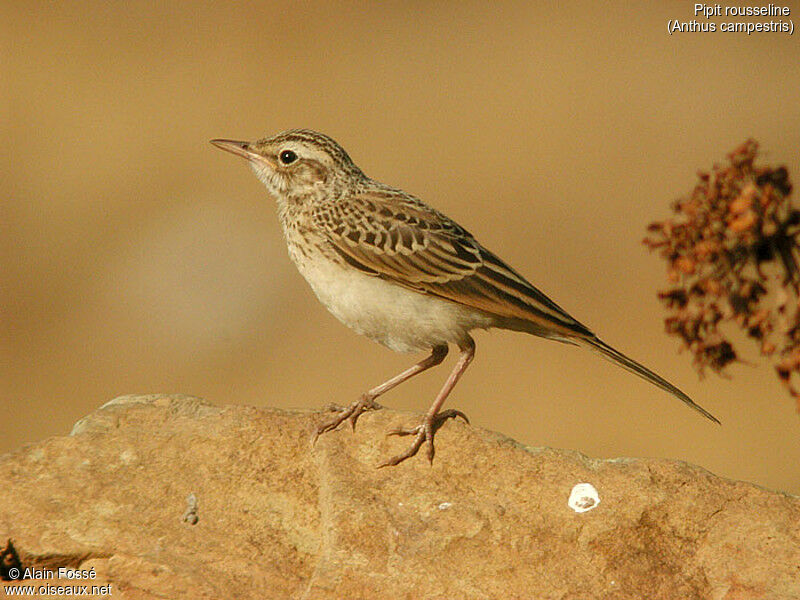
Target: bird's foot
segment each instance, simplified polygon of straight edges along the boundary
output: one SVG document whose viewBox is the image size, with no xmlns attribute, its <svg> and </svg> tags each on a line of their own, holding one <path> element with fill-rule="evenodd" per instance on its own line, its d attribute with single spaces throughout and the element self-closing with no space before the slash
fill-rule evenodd
<svg viewBox="0 0 800 600">
<path fill-rule="evenodd" d="M 432 464 L 435 452 L 433 440 L 438 429 L 449 419 L 461 417 L 466 423 L 470 423 L 465 414 L 459 410 L 449 409 L 433 415 L 427 415 L 421 424 L 412 428 L 400 428 L 389 431 L 386 435 L 409 436 L 415 436 L 413 443 L 406 451 L 391 458 L 383 463 L 378 467 L 394 466 L 417 454 L 424 442 L 427 446 L 427 454 L 428 460 Z"/>
<path fill-rule="evenodd" d="M 321 434 L 337 429 L 344 421 L 349 420 L 352 428 L 354 431 L 359 417 L 364 413 L 368 411 L 384 408 L 368 396 L 364 394 L 358 401 L 354 402 L 349 406 L 345 407 L 334 404 L 330 404 L 327 408 L 329 411 L 337 413 L 335 417 L 319 426 L 316 431 L 313 438 L 314 443 Z"/>
</svg>

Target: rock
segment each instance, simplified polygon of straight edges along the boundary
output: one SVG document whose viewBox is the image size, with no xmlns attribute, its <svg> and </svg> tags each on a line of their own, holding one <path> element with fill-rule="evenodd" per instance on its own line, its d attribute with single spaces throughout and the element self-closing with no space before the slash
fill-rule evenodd
<svg viewBox="0 0 800 600">
<path fill-rule="evenodd" d="M 319 413 L 230 406 L 220 408 L 190 397 L 152 395 L 117 398 L 76 424 L 70 436 L 49 439 L 0 458 L 0 547 L 10 538 L 23 567 L 50 570 L 63 566 L 96 572 L 98 578 L 81 584 L 111 583 L 111 598 L 269 598 L 273 599 L 444 598 L 775 599 L 800 597 L 800 499 L 716 476 L 698 467 L 677 461 L 641 459 L 594 460 L 572 451 L 525 447 L 504 436 L 451 420 L 437 434 L 437 454 L 432 467 L 422 455 L 393 468 L 375 469 L 378 463 L 404 449 L 408 440 L 383 435 L 389 428 L 413 424 L 419 417 L 385 409 L 362 417 L 355 433 L 345 428 L 310 442 Z M 46 584 L 69 585 L 76 581 L 55 578 Z"/>
</svg>

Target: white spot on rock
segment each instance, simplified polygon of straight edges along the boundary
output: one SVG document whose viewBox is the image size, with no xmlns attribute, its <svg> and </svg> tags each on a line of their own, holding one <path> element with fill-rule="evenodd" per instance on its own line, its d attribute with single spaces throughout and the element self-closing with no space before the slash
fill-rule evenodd
<svg viewBox="0 0 800 600">
<path fill-rule="evenodd" d="M 120 453 L 119 457 L 121 462 L 126 465 L 129 465 L 134 462 L 137 458 L 137 454 L 129 449 L 127 449 Z"/>
<path fill-rule="evenodd" d="M 573 487 L 569 497 L 568 506 L 574 511 L 579 513 L 586 512 L 595 508 L 600 502 L 599 494 L 594 486 L 589 483 L 579 483 Z"/>
<path fill-rule="evenodd" d="M 187 503 L 187 508 L 182 517 L 182 521 L 194 525 L 199 521 L 198 513 L 198 500 L 194 493 L 190 493 L 187 497 L 186 501 Z"/>
<path fill-rule="evenodd" d="M 445 510 L 451 507 L 452 505 L 452 503 L 448 502 L 443 502 L 438 505 L 438 509 L 441 510 Z"/>
</svg>

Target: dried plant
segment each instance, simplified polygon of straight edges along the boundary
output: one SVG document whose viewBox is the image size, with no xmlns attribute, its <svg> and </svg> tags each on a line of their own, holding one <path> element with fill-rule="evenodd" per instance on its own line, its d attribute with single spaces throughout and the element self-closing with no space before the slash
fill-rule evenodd
<svg viewBox="0 0 800 600">
<path fill-rule="evenodd" d="M 699 180 L 691 194 L 672 203 L 673 219 L 651 223 L 643 243 L 667 261 L 667 277 L 671 287 L 658 293 L 669 313 L 665 321 L 667 332 L 680 337 L 693 355 L 693 363 L 702 376 L 707 366 L 719 374 L 732 362 L 740 360 L 725 324 L 736 324 L 757 343 L 761 354 L 774 361 L 777 375 L 800 406 L 800 390 L 792 383 L 800 374 L 800 275 L 796 258 L 800 228 L 800 212 L 790 204 L 792 187 L 785 167 L 774 168 L 755 164 L 758 153 L 758 143 L 749 140 L 728 155 L 728 164 L 715 166 L 710 172 L 698 172 Z"/>
</svg>

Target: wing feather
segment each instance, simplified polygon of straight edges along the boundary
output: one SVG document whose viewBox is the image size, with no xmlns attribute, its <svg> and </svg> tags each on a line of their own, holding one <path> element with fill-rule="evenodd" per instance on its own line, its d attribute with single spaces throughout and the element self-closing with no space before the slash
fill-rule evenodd
<svg viewBox="0 0 800 600">
<path fill-rule="evenodd" d="M 338 200 L 334 205 L 316 209 L 313 215 L 317 229 L 323 231 L 331 246 L 348 264 L 368 274 L 380 277 L 420 292 L 433 295 L 480 310 L 499 318 L 528 324 L 531 331 L 560 337 L 593 337 L 592 333 L 495 255 L 481 246 L 471 234 L 442 214 L 413 197 L 388 188 Z"/>
</svg>

